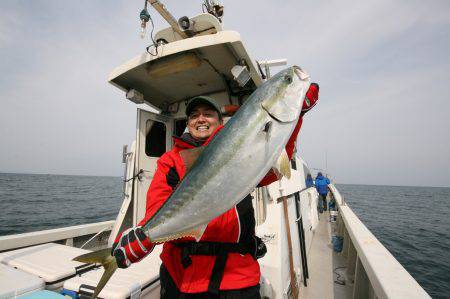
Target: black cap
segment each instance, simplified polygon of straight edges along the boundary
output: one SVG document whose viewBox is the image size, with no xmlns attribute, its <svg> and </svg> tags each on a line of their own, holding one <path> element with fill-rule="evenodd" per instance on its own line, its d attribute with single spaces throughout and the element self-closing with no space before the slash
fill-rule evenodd
<svg viewBox="0 0 450 299">
<path fill-rule="evenodd" d="M 187 105 L 185 110 L 186 116 L 190 117 L 189 116 L 194 108 L 199 105 L 204 105 L 209 106 L 214 109 L 218 113 L 219 119 L 222 119 L 222 115 L 219 107 L 215 101 L 215 100 L 209 97 L 203 96 L 199 96 L 191 99 L 189 101 Z"/>
</svg>

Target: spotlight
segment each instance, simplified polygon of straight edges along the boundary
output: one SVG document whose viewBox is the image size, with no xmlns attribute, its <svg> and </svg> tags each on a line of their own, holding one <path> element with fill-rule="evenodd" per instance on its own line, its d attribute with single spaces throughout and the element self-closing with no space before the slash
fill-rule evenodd
<svg viewBox="0 0 450 299">
<path fill-rule="evenodd" d="M 191 37 L 195 34 L 194 25 L 194 21 L 190 20 L 187 16 L 182 16 L 178 21 L 178 23 L 181 29 L 190 37 Z"/>
</svg>

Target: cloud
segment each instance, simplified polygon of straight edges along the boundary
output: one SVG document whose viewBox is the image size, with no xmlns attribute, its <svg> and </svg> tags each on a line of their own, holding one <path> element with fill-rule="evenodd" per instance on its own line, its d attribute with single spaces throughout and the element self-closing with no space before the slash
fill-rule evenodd
<svg viewBox="0 0 450 299">
<path fill-rule="evenodd" d="M 324 168 L 326 155 L 329 169 L 338 182 L 413 185 L 447 185 L 450 166 L 447 157 L 450 147 L 449 141 L 448 100 L 450 93 L 448 70 L 450 66 L 448 55 L 450 28 L 450 4 L 446 1 L 335 1 L 294 1 L 225 1 L 224 28 L 239 31 L 251 55 L 256 59 L 288 58 L 289 63 L 303 66 L 321 86 L 320 101 L 316 108 L 307 115 L 300 136 L 300 152 L 311 167 Z M 0 133 L 2 140 L 0 151 L 0 171 L 39 172 L 108 175 L 121 175 L 121 144 L 130 143 L 135 137 L 135 105 L 125 100 L 124 93 L 106 83 L 109 72 L 115 67 L 141 53 L 149 42 L 138 39 L 139 25 L 138 15 L 143 3 L 120 1 L 109 3 L 98 1 L 61 2 L 45 1 L 22 2 L 7 0 L 0 3 L 0 67 L 4 72 L 0 79 Z M 200 13 L 200 3 L 166 0 L 165 4 L 176 18 Z M 150 10 L 158 29 L 167 26 L 160 16 Z M 436 174 L 433 178 L 425 173 Z"/>
</svg>

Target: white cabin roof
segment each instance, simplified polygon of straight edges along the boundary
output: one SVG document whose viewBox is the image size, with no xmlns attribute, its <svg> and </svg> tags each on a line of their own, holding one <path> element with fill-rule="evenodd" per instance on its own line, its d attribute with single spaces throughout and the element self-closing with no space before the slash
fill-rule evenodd
<svg viewBox="0 0 450 299">
<path fill-rule="evenodd" d="M 188 99 L 194 96 L 211 94 L 225 91 L 231 94 L 247 90 L 252 91 L 263 82 L 252 59 L 250 57 L 241 40 L 240 34 L 234 31 L 220 31 L 213 34 L 202 35 L 174 41 L 163 45 L 158 46 L 158 51 L 156 57 L 146 52 L 115 68 L 109 76 L 108 81 L 126 92 L 132 88 L 143 94 L 146 102 L 161 109 L 165 109 L 170 104 Z M 243 62 L 249 67 L 251 79 L 244 88 L 239 87 L 230 72 L 232 67 Z"/>
</svg>

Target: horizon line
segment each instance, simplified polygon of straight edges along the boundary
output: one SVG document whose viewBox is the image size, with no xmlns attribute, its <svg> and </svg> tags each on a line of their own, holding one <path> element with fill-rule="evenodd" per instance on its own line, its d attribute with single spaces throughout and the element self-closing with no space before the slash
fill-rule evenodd
<svg viewBox="0 0 450 299">
<path fill-rule="evenodd" d="M 122 178 L 122 176 L 120 175 L 100 175 L 88 174 L 90 175 L 82 174 L 66 174 L 50 173 L 28 172 L 8 172 L 0 171 L 0 174 L 12 174 L 33 175 L 43 175 L 64 176 L 73 176 L 94 177 L 107 177 Z M 379 186 L 400 187 L 421 187 L 426 188 L 424 187 L 433 188 L 450 188 L 450 186 L 435 186 L 413 185 L 386 185 L 378 184 L 360 183 L 334 182 L 334 184 L 339 185 L 350 185 L 371 186 Z"/>
</svg>

